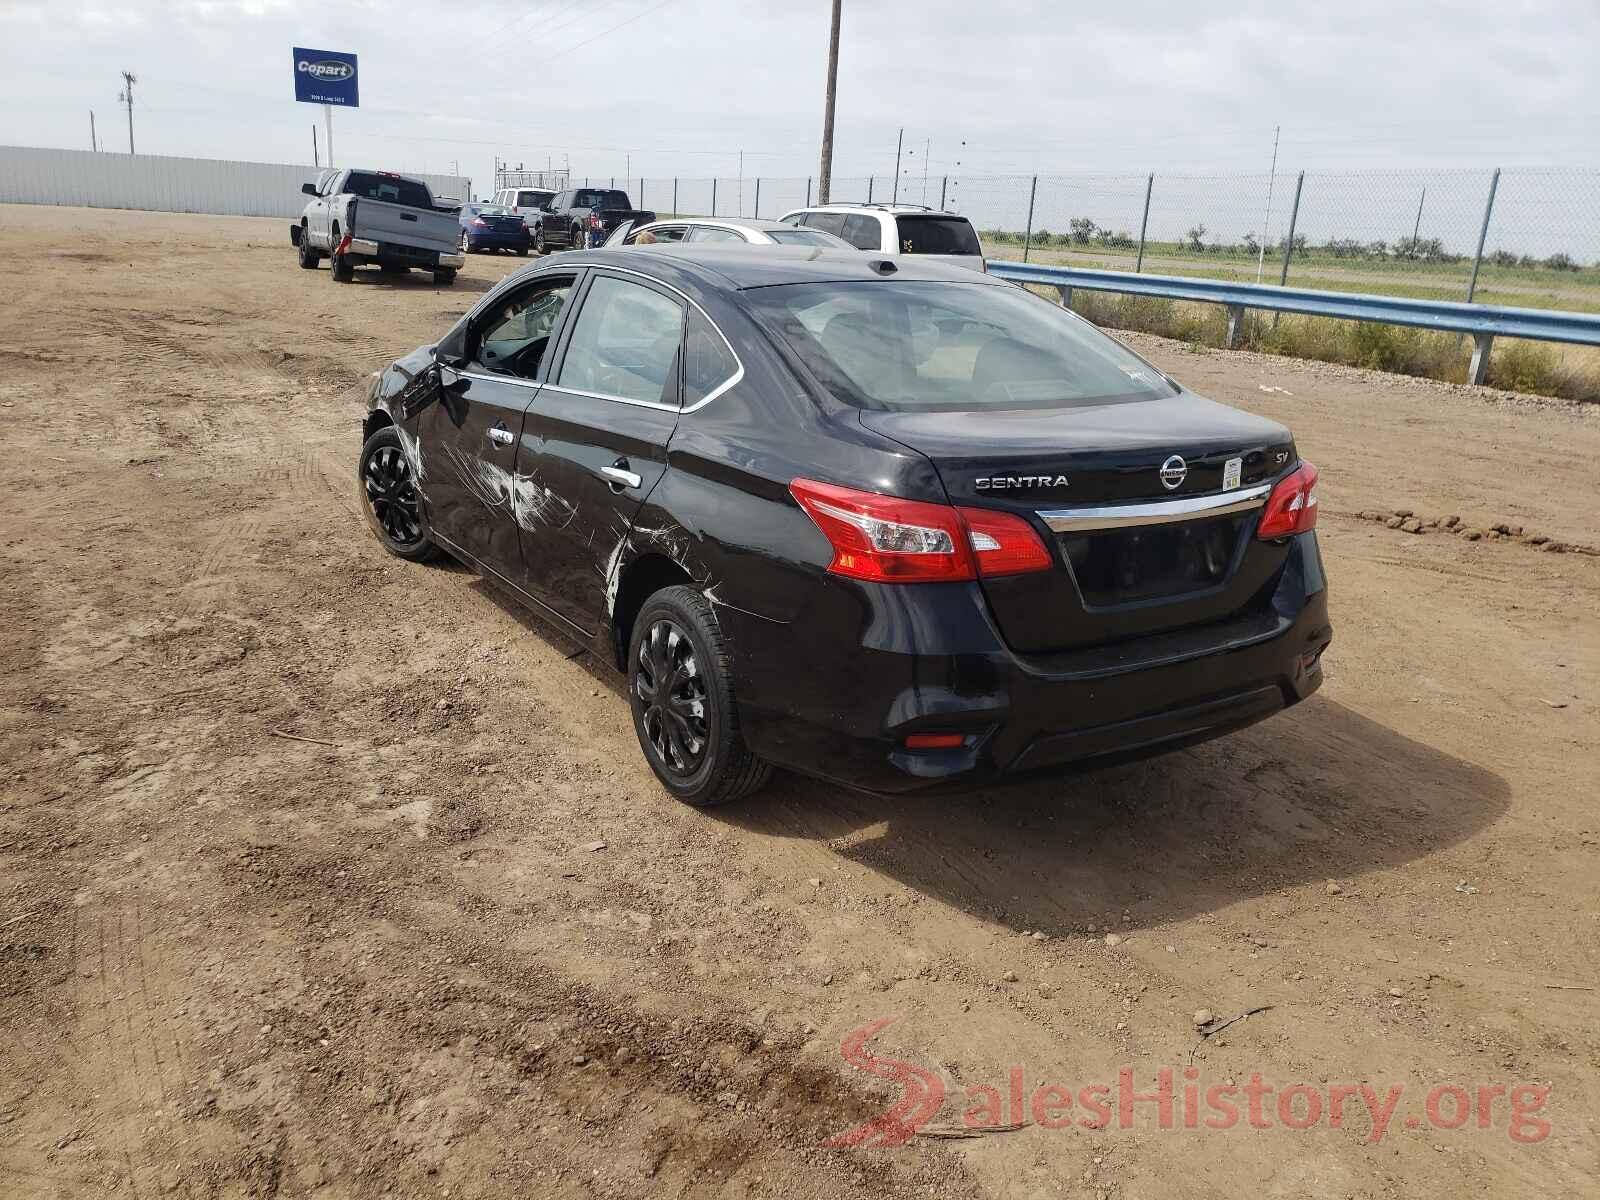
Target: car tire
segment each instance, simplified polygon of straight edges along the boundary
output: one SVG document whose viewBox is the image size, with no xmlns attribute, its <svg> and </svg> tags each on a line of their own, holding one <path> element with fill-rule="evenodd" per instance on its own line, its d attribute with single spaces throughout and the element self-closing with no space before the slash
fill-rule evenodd
<svg viewBox="0 0 1600 1200">
<path fill-rule="evenodd" d="M 529 256 L 529 248 L 526 244 L 517 248 L 516 252 L 518 256 L 525 257 Z"/>
<path fill-rule="evenodd" d="M 412 464 L 398 429 L 392 425 L 387 425 L 372 434 L 362 446 L 358 467 L 358 478 L 365 514 L 380 542 L 391 555 L 412 562 L 426 562 L 439 556 L 441 552 L 428 536 L 422 522 L 420 494 Z"/>
<path fill-rule="evenodd" d="M 739 726 L 729 650 L 712 607 L 702 594 L 688 586 L 671 586 L 655 593 L 646 600 L 634 621 L 627 661 L 628 695 L 637 737 L 649 765 L 665 788 L 678 799 L 697 808 L 731 803 L 761 788 L 771 776 L 771 766 L 747 749 Z"/>
<path fill-rule="evenodd" d="M 300 240 L 297 251 L 299 267 L 310 270 L 317 270 L 321 257 L 320 253 L 310 246 L 305 228 L 302 227 Z"/>
<path fill-rule="evenodd" d="M 460 235 L 459 248 L 463 254 L 469 254 L 473 252 L 470 238 L 467 231 L 463 230 Z"/>
<path fill-rule="evenodd" d="M 537 254 L 542 256 L 548 253 L 548 248 L 546 243 L 542 224 L 534 230 L 534 249 Z"/>
<path fill-rule="evenodd" d="M 354 266 L 345 255 L 335 254 L 330 257 L 330 268 L 332 277 L 335 282 L 346 283 L 353 281 L 354 275 Z"/>
<path fill-rule="evenodd" d="M 582 231 L 579 226 L 574 225 L 569 232 L 569 248 L 575 250 L 586 248 Z"/>
<path fill-rule="evenodd" d="M 450 286 L 454 284 L 457 274 L 457 268 L 440 268 L 433 271 L 433 281 L 436 286 Z"/>
</svg>

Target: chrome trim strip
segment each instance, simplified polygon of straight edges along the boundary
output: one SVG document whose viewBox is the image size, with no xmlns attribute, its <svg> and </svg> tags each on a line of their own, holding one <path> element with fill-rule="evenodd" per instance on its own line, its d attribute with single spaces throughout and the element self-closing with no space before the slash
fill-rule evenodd
<svg viewBox="0 0 1600 1200">
<path fill-rule="evenodd" d="M 543 385 L 547 390 L 634 406 L 672 412 L 687 411 L 680 410 L 677 406 L 658 402 L 640 400 L 603 393 L 594 392 L 547 383 Z"/>
<path fill-rule="evenodd" d="M 362 238 L 351 238 L 348 251 L 352 253 L 375 255 L 379 253 L 379 243 L 374 240 Z"/>
<path fill-rule="evenodd" d="M 1271 483 L 1219 494 L 1170 500 L 1038 511 L 1038 515 L 1055 532 L 1111 529 L 1164 524 L 1227 515 L 1261 507 L 1273 487 Z"/>
<path fill-rule="evenodd" d="M 446 368 L 460 377 L 523 387 L 538 390 L 542 385 L 535 381 L 531 381 L 514 377 L 490 374 L 486 373 Z"/>
</svg>

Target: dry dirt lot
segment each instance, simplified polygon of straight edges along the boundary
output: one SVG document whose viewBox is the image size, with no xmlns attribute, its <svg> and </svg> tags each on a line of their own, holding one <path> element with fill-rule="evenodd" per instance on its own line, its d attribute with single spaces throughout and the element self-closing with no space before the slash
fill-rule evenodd
<svg viewBox="0 0 1600 1200">
<path fill-rule="evenodd" d="M 360 518 L 354 479 L 365 376 L 439 330 L 517 260 L 473 257 L 455 288 L 297 270 L 282 221 L 0 208 L 0 430 L 0 1195 L 7 1197 L 850 1197 L 1594 1195 L 1600 1172 L 1600 680 L 1597 533 L 1598 414 L 1474 390 L 1138 339 L 1139 348 L 1203 392 L 1288 422 L 1324 475 L 1322 533 L 1336 633 L 1322 693 L 1287 715 L 1160 760 L 955 800 L 872 799 L 790 776 L 737 808 L 695 812 L 666 799 L 643 764 L 617 684 L 602 668 L 461 569 L 414 567 L 386 558 Z M 931 1124 L 902 1147 L 823 1147 L 901 1094 L 891 1062 L 848 1066 L 839 1046 L 851 1031 L 891 1016 L 869 1048 L 922 1069 L 947 1098 Z M 1311 1129 L 1283 1129 L 1275 1094 L 1231 1129 L 1183 1128 L 1186 1067 L 1199 1088 L 1308 1085 L 1329 1101 Z M 1010 1124 L 1013 1067 L 1027 1096 L 1050 1082 L 1072 1088 L 1076 1125 L 989 1133 L 947 1138 L 989 1084 Z M 1399 509 L 1521 527 L 1574 549 L 1392 529 L 1358 513 Z M 1126 1129 L 1115 1110 L 1121 1068 L 1141 1093 L 1175 1069 L 1175 1129 L 1141 1101 Z M 1332 1084 L 1405 1089 L 1380 1138 L 1357 1094 L 1331 1127 Z M 1550 1088 L 1542 1110 L 1512 1128 L 1509 1088 Z M 1202 1042 L 1195 1010 L 1227 1017 L 1271 1005 Z M 1114 1111 L 1102 1129 L 1083 1091 L 1104 1082 Z"/>
</svg>

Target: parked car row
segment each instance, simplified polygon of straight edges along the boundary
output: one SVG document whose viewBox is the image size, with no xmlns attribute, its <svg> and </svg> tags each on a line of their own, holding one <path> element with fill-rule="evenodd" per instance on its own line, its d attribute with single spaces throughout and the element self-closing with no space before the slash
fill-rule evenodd
<svg viewBox="0 0 1600 1200">
<path fill-rule="evenodd" d="M 834 203 L 793 210 L 776 221 L 719 217 L 677 217 L 658 221 L 655 212 L 637 209 L 624 189 L 583 187 L 555 192 L 534 188 L 501 188 L 488 203 L 438 203 L 424 181 L 392 173 L 357 169 L 329 170 L 301 189 L 313 198 L 290 233 L 302 266 L 312 270 L 327 256 L 336 281 L 349 281 L 355 267 L 372 262 L 389 274 L 418 266 L 433 271 L 436 282 L 450 283 L 469 252 L 507 251 L 521 255 L 611 245 L 641 246 L 724 242 L 754 245 L 803 245 L 832 250 L 854 249 L 885 255 L 914 255 L 985 271 L 982 245 L 968 218 L 915 205 Z M 455 228 L 446 239 L 447 214 L 454 214 Z"/>
</svg>

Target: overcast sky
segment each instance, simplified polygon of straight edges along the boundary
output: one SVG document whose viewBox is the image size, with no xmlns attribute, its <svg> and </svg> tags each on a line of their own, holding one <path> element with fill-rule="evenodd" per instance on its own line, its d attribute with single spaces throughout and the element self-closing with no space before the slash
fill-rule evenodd
<svg viewBox="0 0 1600 1200">
<path fill-rule="evenodd" d="M 116 102 L 123 67 L 136 72 L 134 123 L 140 153 L 308 163 L 318 107 L 292 101 L 292 45 L 359 53 L 362 108 L 334 115 L 339 161 L 469 175 L 484 193 L 495 154 L 530 166 L 569 162 L 578 176 L 734 176 L 743 149 L 745 176 L 804 176 L 817 171 L 829 0 L 462 0 L 449 4 L 394 0 L 0 0 L 0 143 L 88 148 L 91 108 L 107 149 L 127 149 L 126 117 Z M 1278 0 L 1127 0 L 1089 5 L 1062 0 L 844 0 L 835 174 L 892 174 L 897 128 L 905 126 L 908 174 L 919 173 L 926 138 L 932 175 L 1102 171 L 1265 171 L 1281 123 L 1280 168 L 1600 165 L 1600 0 L 1495 0 L 1491 3 L 1347 0 L 1328 5 Z"/>
</svg>

